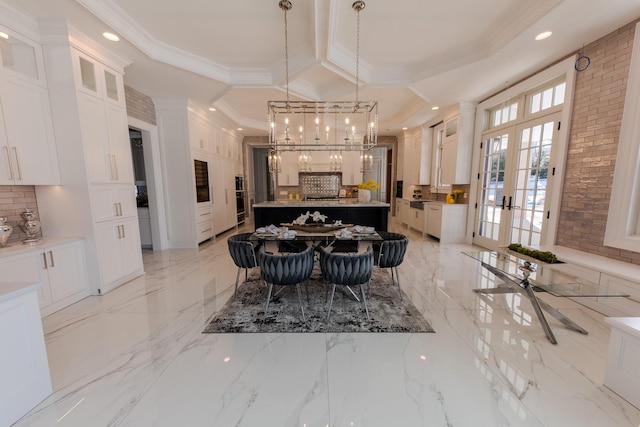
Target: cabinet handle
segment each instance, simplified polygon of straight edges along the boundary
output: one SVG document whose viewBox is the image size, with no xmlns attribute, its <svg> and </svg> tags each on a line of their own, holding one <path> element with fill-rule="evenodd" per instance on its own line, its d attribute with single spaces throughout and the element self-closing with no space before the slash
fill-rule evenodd
<svg viewBox="0 0 640 427">
<path fill-rule="evenodd" d="M 207 216 L 212 214 L 209 212 L 205 213 L 200 214 L 200 216 Z"/>
<path fill-rule="evenodd" d="M 122 229 L 122 234 L 123 238 L 126 238 L 126 234 L 124 225 L 121 225 Z"/>
<path fill-rule="evenodd" d="M 17 169 L 17 173 L 18 175 L 17 180 L 22 180 L 22 175 L 21 170 L 20 159 L 19 159 L 17 147 L 13 147 L 14 154 L 16 161 Z"/>
<path fill-rule="evenodd" d="M 123 216 L 122 205 L 121 207 L 121 202 L 118 202 L 118 204 L 119 216 Z"/>
<path fill-rule="evenodd" d="M 48 269 L 46 254 L 45 252 L 42 253 L 44 264 L 44 269 Z"/>
<path fill-rule="evenodd" d="M 119 178 L 116 155 L 114 153 L 113 157 L 113 161 L 115 173 L 115 180 L 118 180 Z"/>
<path fill-rule="evenodd" d="M 225 189 L 225 204 L 228 204 L 228 196 L 227 189 Z"/>
<path fill-rule="evenodd" d="M 202 231 L 204 232 L 202 233 L 207 232 L 212 230 L 212 228 L 208 228 Z"/>
<path fill-rule="evenodd" d="M 8 164 L 10 177 L 10 180 L 14 181 L 14 176 L 12 163 L 10 155 L 9 148 L 5 146 L 4 148 Z"/>
<path fill-rule="evenodd" d="M 111 180 L 114 180 L 114 160 L 112 155 L 110 153 L 108 156 L 110 164 L 110 170 Z"/>
<path fill-rule="evenodd" d="M 117 227 L 118 235 L 118 239 L 121 239 L 122 237 L 120 225 L 115 226 Z"/>
<path fill-rule="evenodd" d="M 51 251 L 49 251 L 50 259 L 51 263 L 51 267 L 55 267 L 54 259 L 53 254 L 53 252 Z"/>
</svg>

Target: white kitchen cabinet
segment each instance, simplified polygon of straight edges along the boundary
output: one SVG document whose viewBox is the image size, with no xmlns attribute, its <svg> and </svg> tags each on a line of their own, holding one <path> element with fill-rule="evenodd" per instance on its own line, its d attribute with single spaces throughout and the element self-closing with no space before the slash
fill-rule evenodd
<svg viewBox="0 0 640 427">
<path fill-rule="evenodd" d="M 410 207 L 407 221 L 407 225 L 417 231 L 423 234 L 424 226 L 424 210 Z"/>
<path fill-rule="evenodd" d="M 94 183 L 112 182 L 117 183 L 133 183 L 133 170 L 128 132 L 128 121 L 125 110 L 120 106 L 107 103 L 103 100 L 91 95 L 78 93 L 78 101 L 82 136 L 86 146 L 85 153 L 85 159 L 87 166 L 87 172 L 89 180 Z"/>
<path fill-rule="evenodd" d="M 396 221 L 401 224 L 408 224 L 410 204 L 409 200 L 401 199 L 396 199 Z"/>
<path fill-rule="evenodd" d="M 473 134 L 475 123 L 475 104 L 469 103 L 461 103 L 458 115 L 446 119 L 444 125 L 444 139 L 442 144 L 441 161 L 441 184 L 469 184 L 471 179 L 470 175 L 473 140 Z"/>
<path fill-rule="evenodd" d="M 209 205 L 201 206 L 196 207 L 196 234 L 198 243 L 202 242 L 214 236 L 215 235 L 214 226 L 214 222 L 212 205 L 210 203 Z"/>
<path fill-rule="evenodd" d="M 133 183 L 133 170 L 128 132 L 128 120 L 123 96 L 120 95 L 121 75 L 108 69 L 105 65 L 81 53 L 77 50 L 72 50 L 78 84 L 78 103 L 83 141 L 85 145 L 85 155 L 89 180 L 94 183 L 107 182 Z"/>
<path fill-rule="evenodd" d="M 60 184 L 59 168 L 47 89 L 34 83 L 16 78 L 9 77 L 0 73 L 0 185 L 51 185 Z"/>
<path fill-rule="evenodd" d="M 207 151 L 210 150 L 213 145 L 212 140 L 212 133 L 207 122 L 203 119 L 194 115 L 189 115 L 188 119 L 189 133 L 189 140 L 191 148 L 199 149 Z"/>
<path fill-rule="evenodd" d="M 52 393 L 51 379 L 37 297 L 35 293 L 39 284 L 30 284 L 6 282 L 0 285 L 0 340 L 2 347 L 0 354 L 0 416 L 0 425 L 5 426 L 12 425 Z"/>
<path fill-rule="evenodd" d="M 281 157 L 281 171 L 277 173 L 277 186 L 299 186 L 298 165 L 298 153 L 293 151 L 284 151 L 279 153 Z"/>
<path fill-rule="evenodd" d="M 232 161 L 225 158 L 214 158 L 214 169 L 212 186 L 213 190 L 214 233 L 218 234 L 236 226 L 237 224 L 237 212 L 235 194 L 235 183 L 234 164 Z"/>
<path fill-rule="evenodd" d="M 404 134 L 403 168 L 403 179 L 406 184 L 415 185 L 430 185 L 431 171 L 431 152 L 432 128 L 424 129 L 420 128 Z"/>
<path fill-rule="evenodd" d="M 363 174 L 361 170 L 361 151 L 342 151 L 342 185 L 357 185 L 363 181 Z"/>
<path fill-rule="evenodd" d="M 425 234 L 438 238 L 441 243 L 461 243 L 465 242 L 466 234 L 466 220 L 468 208 L 468 204 L 448 204 L 440 202 L 425 202 L 424 229 Z"/>
<path fill-rule="evenodd" d="M 140 239 L 137 218 L 122 219 L 124 220 L 103 222 L 95 226 L 95 235 L 98 254 L 101 260 L 100 269 L 100 273 L 103 285 L 107 289 L 118 285 L 120 281 L 139 271 L 142 267 Z"/>
<path fill-rule="evenodd" d="M 52 244 L 44 244 L 22 251 L 14 255 L 0 256 L 0 267 L 3 281 L 42 283 L 42 287 L 38 291 L 38 296 L 42 317 L 46 316 L 79 300 L 89 295 L 84 254 L 83 241 L 74 240 Z"/>
<path fill-rule="evenodd" d="M 91 199 L 94 217 L 94 221 L 97 222 L 112 220 L 123 217 L 131 217 L 136 215 L 135 190 L 133 185 L 93 185 L 91 188 Z"/>
</svg>

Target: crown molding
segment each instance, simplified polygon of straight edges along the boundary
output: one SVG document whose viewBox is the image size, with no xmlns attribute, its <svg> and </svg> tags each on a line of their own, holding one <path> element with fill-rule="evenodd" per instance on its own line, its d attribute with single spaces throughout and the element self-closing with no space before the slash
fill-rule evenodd
<svg viewBox="0 0 640 427">
<path fill-rule="evenodd" d="M 87 55 L 107 65 L 120 73 L 124 73 L 124 68 L 132 63 L 130 59 L 115 52 L 104 46 L 99 44 L 78 30 L 63 19 L 48 19 L 39 21 L 39 28 L 42 35 L 42 45 L 57 45 L 62 44 L 72 46 Z"/>
<path fill-rule="evenodd" d="M 0 1 L 0 25 L 19 33 L 21 36 L 26 37 L 37 43 L 39 43 L 41 39 L 38 29 L 38 24 L 36 20 L 22 13 L 10 6 Z"/>
</svg>

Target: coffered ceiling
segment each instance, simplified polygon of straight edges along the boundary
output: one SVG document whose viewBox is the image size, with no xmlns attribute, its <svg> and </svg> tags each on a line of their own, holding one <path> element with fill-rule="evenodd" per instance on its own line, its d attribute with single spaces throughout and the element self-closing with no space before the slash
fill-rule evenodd
<svg viewBox="0 0 640 427">
<path fill-rule="evenodd" d="M 640 1 L 636 0 L 446 0 L 366 0 L 366 7 L 360 14 L 360 32 L 359 99 L 379 101 L 381 134 L 397 134 L 402 127 L 418 126 L 437 114 L 433 107 L 445 108 L 461 101 L 478 101 L 557 61 L 640 16 Z M 284 14 L 275 0 L 3 0 L 13 7 L 37 19 L 66 19 L 76 28 L 107 48 L 131 60 L 125 75 L 126 84 L 154 98 L 188 98 L 201 107 L 213 106 L 236 123 L 245 135 L 265 134 L 267 100 L 285 100 Z M 351 8 L 352 0 L 292 0 L 293 8 L 288 12 L 289 88 L 292 100 L 354 100 L 355 94 L 357 13 Z M 102 31 L 113 31 L 121 37 L 120 43 L 108 42 L 101 37 Z M 554 33 L 544 41 L 534 41 L 536 34 L 548 30 Z"/>
</svg>

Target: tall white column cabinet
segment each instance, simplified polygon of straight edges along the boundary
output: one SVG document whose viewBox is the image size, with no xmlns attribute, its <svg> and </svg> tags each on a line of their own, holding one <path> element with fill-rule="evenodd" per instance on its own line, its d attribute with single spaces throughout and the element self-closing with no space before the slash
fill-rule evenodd
<svg viewBox="0 0 640 427">
<path fill-rule="evenodd" d="M 144 273 L 143 269 L 135 197 L 135 191 L 122 74 L 128 61 L 95 45 L 92 41 L 74 32 L 62 21 L 49 21 L 41 24 L 42 45 L 47 74 L 55 133 L 59 154 L 61 186 L 36 187 L 40 217 L 43 228 L 49 236 L 84 236 L 89 287 L 92 294 L 102 294 Z"/>
</svg>

